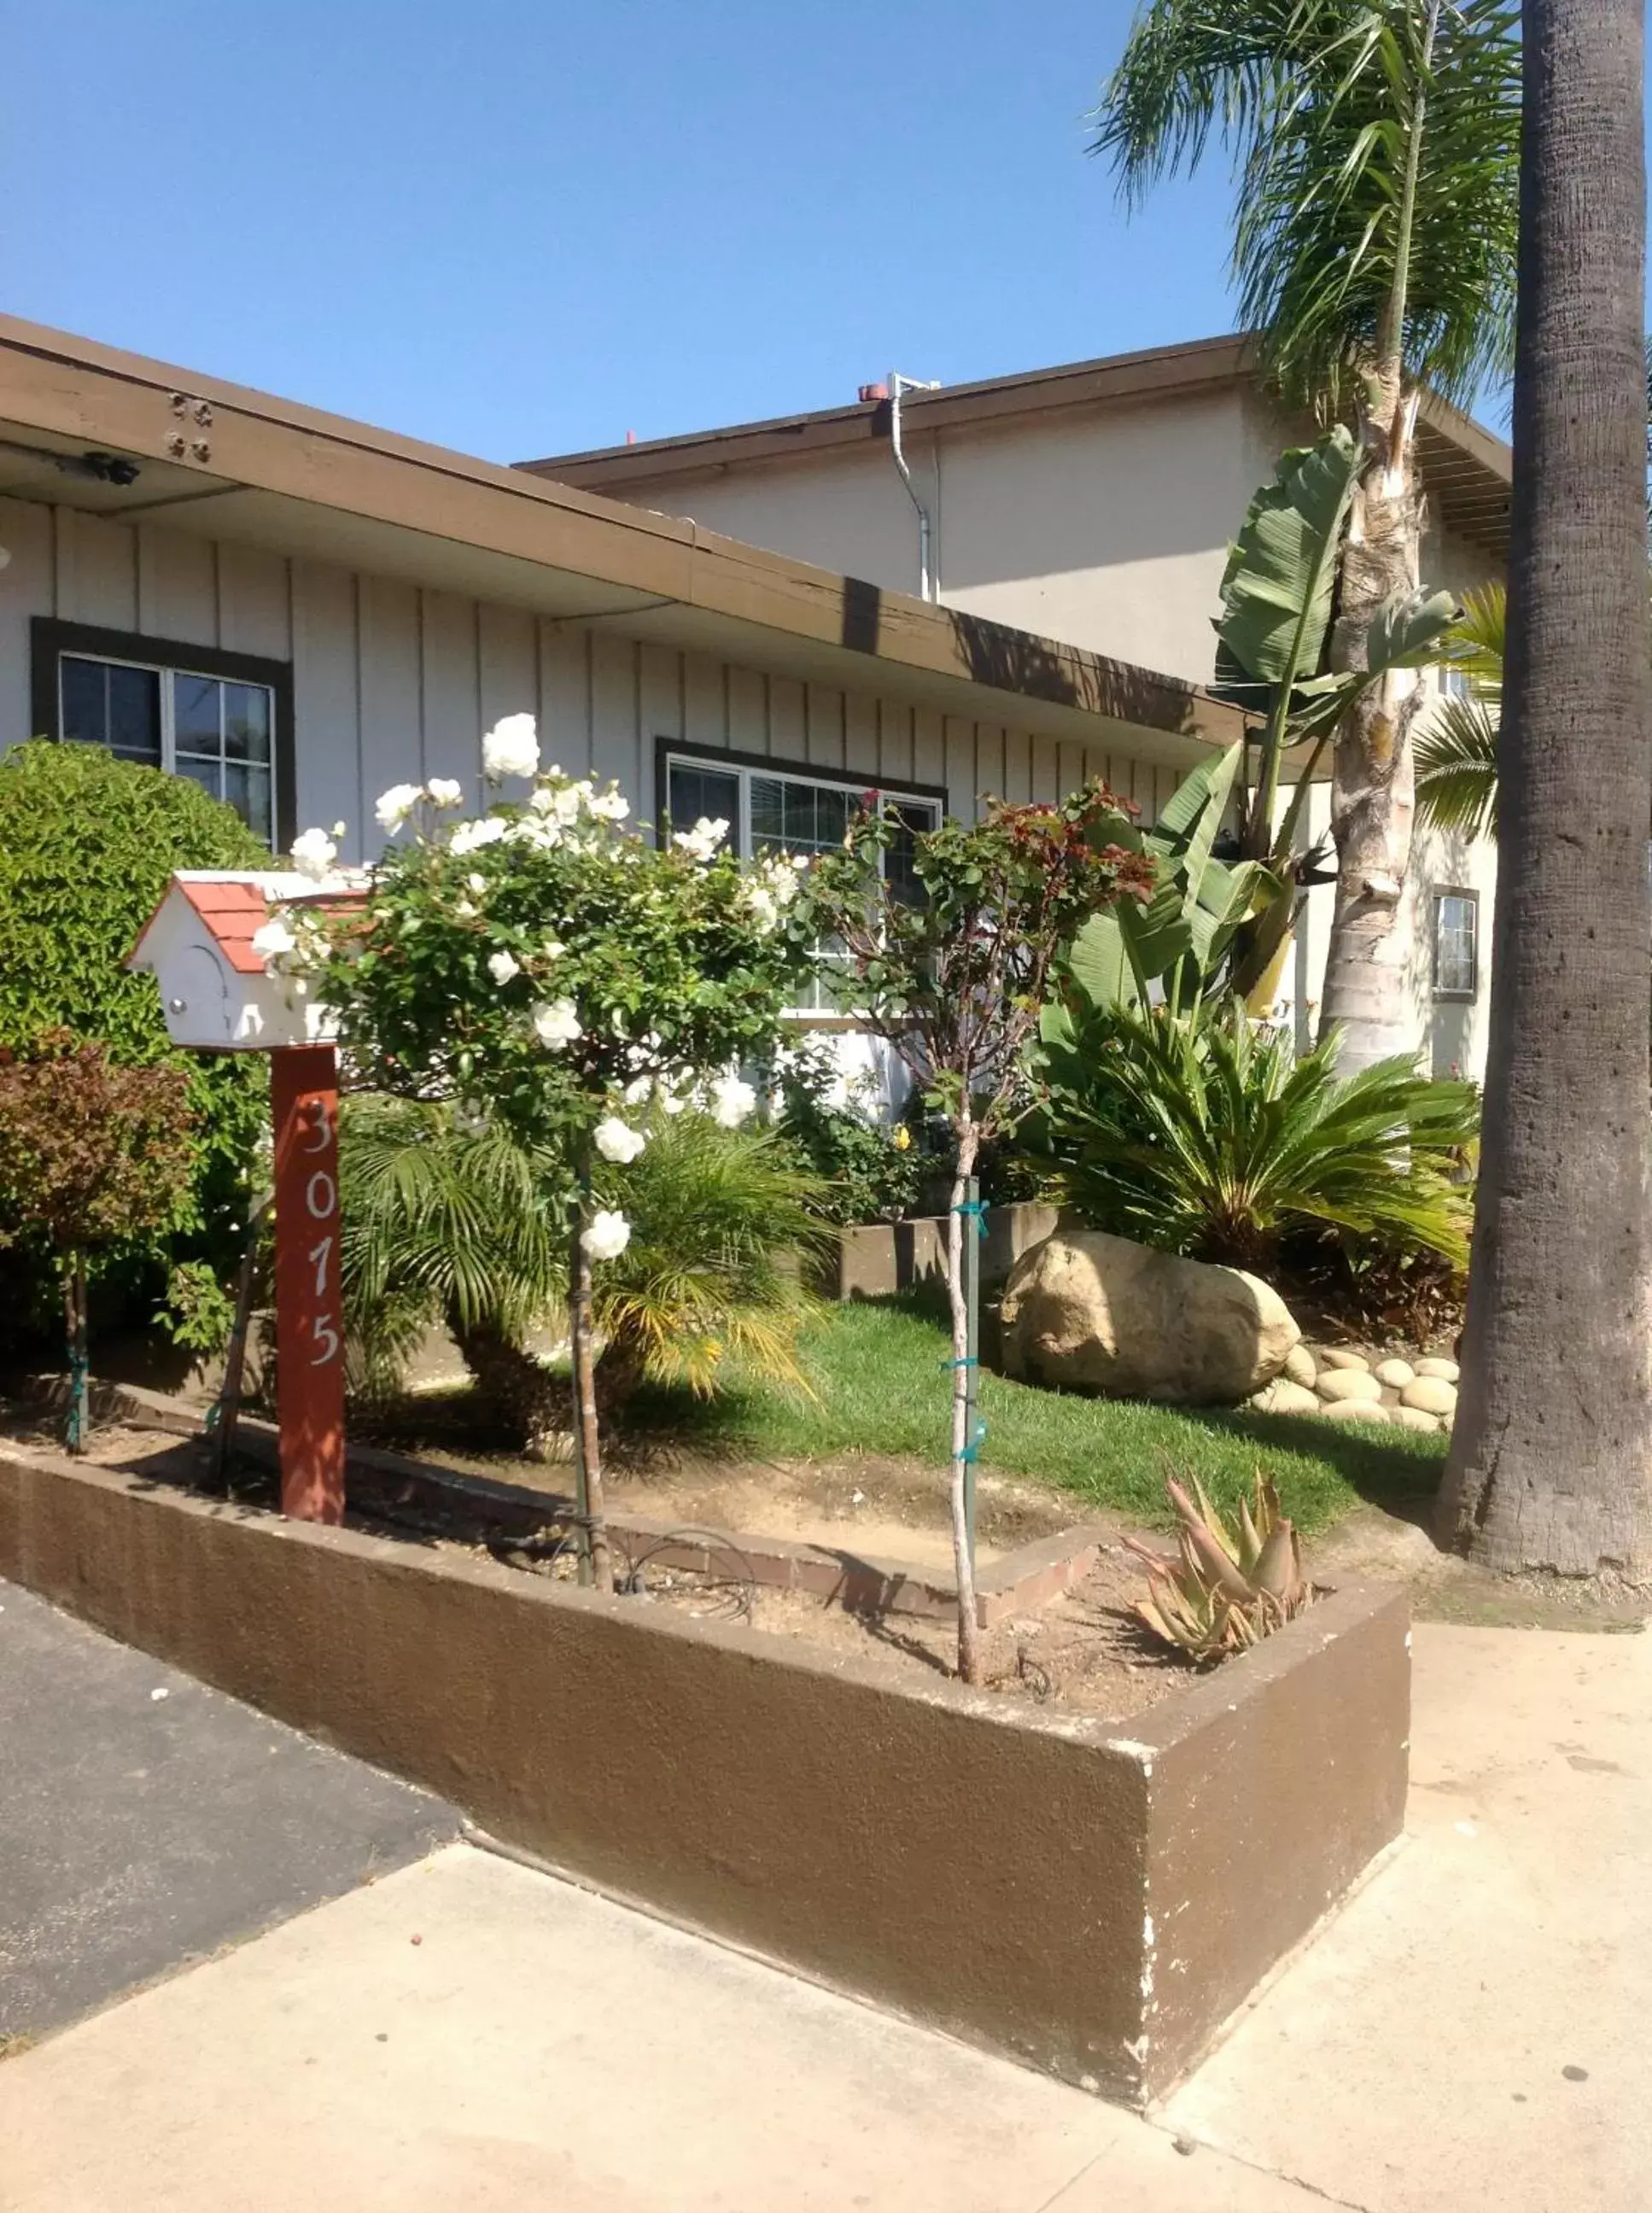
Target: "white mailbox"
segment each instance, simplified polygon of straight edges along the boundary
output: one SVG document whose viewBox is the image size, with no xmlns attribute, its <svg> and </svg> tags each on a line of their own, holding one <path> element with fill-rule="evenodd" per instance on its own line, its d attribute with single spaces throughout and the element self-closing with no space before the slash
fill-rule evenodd
<svg viewBox="0 0 1652 2213">
<path fill-rule="evenodd" d="M 128 960 L 129 969 L 155 975 L 170 1038 L 178 1046 L 209 1051 L 267 1051 L 328 1041 L 334 1032 L 326 1013 L 296 980 L 270 972 L 253 938 L 278 908 L 320 905 L 333 910 L 363 897 L 357 889 L 319 889 L 311 880 L 295 872 L 177 871 Z"/>
</svg>

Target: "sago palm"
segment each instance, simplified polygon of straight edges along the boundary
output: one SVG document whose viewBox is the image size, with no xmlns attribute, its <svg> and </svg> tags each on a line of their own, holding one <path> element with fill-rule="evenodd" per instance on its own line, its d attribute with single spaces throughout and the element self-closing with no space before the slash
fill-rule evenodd
<svg viewBox="0 0 1652 2213">
<path fill-rule="evenodd" d="M 1460 616 L 1445 641 L 1443 660 L 1463 680 L 1466 689 L 1437 700 L 1415 741 L 1418 813 L 1435 827 L 1472 838 L 1497 836 L 1497 741 L 1502 698 L 1506 601 L 1505 587 L 1498 582 L 1465 595 Z"/>
<path fill-rule="evenodd" d="M 1466 402 L 1485 380 L 1506 374 L 1512 343 L 1520 102 L 1519 7 L 1503 0 L 1254 0 L 1221 9 L 1204 0 L 1149 0 L 1100 101 L 1097 143 L 1133 201 L 1161 176 L 1197 167 L 1215 140 L 1228 151 L 1234 172 L 1234 267 L 1241 317 L 1256 333 L 1261 364 L 1287 401 L 1355 418 L 1363 455 L 1342 543 L 1329 661 L 1335 671 L 1362 668 L 1373 625 L 1418 588 L 1423 500 L 1413 436 L 1424 387 Z M 1411 726 L 1419 702 L 1416 671 L 1397 666 L 1362 692 L 1344 716 L 1336 742 L 1332 813 L 1339 875 L 1324 996 L 1325 1029 L 1342 1028 L 1347 1070 L 1415 1048 L 1406 880 L 1413 802 Z"/>
<path fill-rule="evenodd" d="M 1071 1045 L 1046 1052 L 1042 1074 L 1045 1103 L 1033 1131 L 1063 1198 L 1095 1226 L 1157 1247 L 1228 1265 L 1265 1266 L 1289 1233 L 1318 1229 L 1438 1252 L 1460 1265 L 1466 1259 L 1467 1204 L 1448 1180 L 1451 1169 L 1473 1141 L 1477 1115 L 1472 1086 L 1418 1078 L 1405 1058 L 1376 1064 L 1339 1082 L 1334 1037 L 1302 1056 L 1234 1002 L 1204 1002 L 1185 1014 L 1161 1006 L 1096 1009 L 1077 1023 Z"/>
<path fill-rule="evenodd" d="M 358 1381 L 383 1387 L 431 1326 L 448 1328 L 482 1391 L 530 1450 L 541 1450 L 568 1416 L 567 1380 L 533 1348 L 535 1334 L 562 1326 L 566 1291 L 566 1230 L 545 1197 L 562 1186 L 553 1167 L 494 1128 L 468 1130 L 443 1106 L 369 1096 L 351 1101 L 342 1121 L 343 1273 L 348 1336 Z M 729 1131 L 695 1112 L 650 1117 L 649 1146 L 633 1163 L 601 1168 L 596 1197 L 624 1210 L 633 1231 L 625 1250 L 598 1272 L 592 1318 L 604 1347 L 596 1368 L 599 1393 L 612 1406 L 644 1380 L 712 1391 L 726 1363 L 798 1385 L 796 1336 L 814 1310 L 802 1265 L 821 1237 L 818 1185 L 782 1141 L 760 1131 Z"/>
</svg>

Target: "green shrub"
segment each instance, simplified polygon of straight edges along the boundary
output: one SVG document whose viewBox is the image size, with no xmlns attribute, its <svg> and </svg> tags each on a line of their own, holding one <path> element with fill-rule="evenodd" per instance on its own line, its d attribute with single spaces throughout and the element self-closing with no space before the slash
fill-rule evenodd
<svg viewBox="0 0 1652 2213">
<path fill-rule="evenodd" d="M 1335 1039 L 1298 1058 L 1283 1037 L 1248 1020 L 1240 1003 L 1200 1002 L 1189 1011 L 1083 1005 L 1046 1019 L 1040 1070 L 1045 1099 L 1028 1135 L 1060 1196 L 1094 1226 L 1164 1250 L 1266 1271 L 1284 1238 L 1306 1230 L 1375 1241 L 1396 1251 L 1432 1251 L 1460 1265 L 1466 1257 L 1468 1198 L 1448 1178 L 1474 1140 L 1478 1109 L 1472 1085 L 1419 1078 L 1405 1059 L 1389 1059 L 1338 1082 Z"/>
<path fill-rule="evenodd" d="M 927 1172 L 936 1164 L 926 1155 L 922 1124 L 915 1128 L 910 1114 L 891 1128 L 877 1117 L 873 1079 L 844 1080 L 829 1046 L 806 1036 L 783 1047 L 773 1073 L 778 1130 L 801 1155 L 821 1186 L 820 1212 L 829 1221 L 846 1226 L 902 1217 L 917 1210 Z"/>
<path fill-rule="evenodd" d="M 357 1387 L 383 1392 L 430 1326 L 447 1326 L 492 1408 L 531 1451 L 539 1449 L 567 1417 L 567 1380 L 533 1350 L 535 1334 L 564 1326 L 567 1232 L 558 1196 L 565 1186 L 559 1163 L 523 1148 L 498 1125 L 466 1128 L 446 1106 L 364 1094 L 347 1101 L 341 1120 L 341 1247 L 347 1342 Z M 802 1259 L 819 1238 L 820 1186 L 773 1132 L 722 1127 L 707 1113 L 655 1111 L 646 1123 L 649 1143 L 636 1161 L 598 1169 L 596 1199 L 624 1211 L 632 1229 L 626 1248 L 594 1273 L 594 1322 L 603 1345 L 595 1375 L 603 1405 L 615 1408 L 644 1380 L 710 1393 L 729 1359 L 743 1370 L 801 1386 L 794 1353 L 798 1332 L 816 1309 L 802 1285 Z"/>
<path fill-rule="evenodd" d="M 131 1066 L 174 1065 L 186 1070 L 198 1141 L 187 1228 L 167 1237 L 134 1240 L 118 1257 L 128 1289 L 158 1296 L 171 1265 L 188 1259 L 229 1265 L 246 1217 L 250 1163 L 267 1126 L 267 1069 L 263 1055 L 187 1055 L 170 1047 L 153 977 L 127 974 L 123 964 L 175 869 L 270 867 L 271 856 L 232 812 L 188 780 L 120 761 L 95 746 L 33 741 L 0 758 L 0 1046 L 26 1053 L 53 1029 L 106 1046 L 113 1061 Z M 22 1286 L 25 1302 L 46 1289 L 38 1282 Z"/>
</svg>

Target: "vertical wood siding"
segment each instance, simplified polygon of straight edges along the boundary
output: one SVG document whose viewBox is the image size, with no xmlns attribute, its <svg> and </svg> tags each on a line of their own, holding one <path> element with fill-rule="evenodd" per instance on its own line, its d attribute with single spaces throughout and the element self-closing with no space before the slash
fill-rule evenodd
<svg viewBox="0 0 1652 2213">
<path fill-rule="evenodd" d="M 345 822 L 351 858 L 377 846 L 374 799 L 392 783 L 448 775 L 479 795 L 481 732 L 506 713 L 537 715 L 546 757 L 572 772 L 617 779 L 644 820 L 653 817 L 655 743 L 660 737 L 866 777 L 868 783 L 919 782 L 944 788 L 954 813 L 972 814 L 980 794 L 1052 800 L 1088 775 L 1103 775 L 1150 817 L 1175 786 L 1173 772 L 1016 729 L 770 674 L 626 638 L 602 625 L 582 626 L 307 559 L 289 559 L 151 524 L 119 525 L 61 509 L 0 499 L 0 539 L 13 558 L 0 576 L 0 749 L 29 735 L 29 619 L 38 614 L 293 662 L 299 824 Z"/>
</svg>

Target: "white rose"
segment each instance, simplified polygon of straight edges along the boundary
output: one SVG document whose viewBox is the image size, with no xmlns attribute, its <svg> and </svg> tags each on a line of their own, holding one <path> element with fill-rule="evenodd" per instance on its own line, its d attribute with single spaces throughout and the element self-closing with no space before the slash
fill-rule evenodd
<svg viewBox="0 0 1652 2213">
<path fill-rule="evenodd" d="M 648 1140 L 645 1133 L 632 1129 L 617 1116 L 610 1115 L 599 1124 L 594 1132 L 594 1141 L 597 1149 L 604 1159 L 617 1164 L 625 1165 L 636 1159 L 644 1149 Z"/>
<path fill-rule="evenodd" d="M 593 787 L 588 778 L 566 785 L 550 795 L 550 807 L 559 822 L 567 826 L 575 823 L 591 796 Z"/>
<path fill-rule="evenodd" d="M 673 844 L 698 861 L 709 861 L 726 837 L 729 826 L 726 819 L 719 818 L 713 820 L 702 817 L 696 823 L 692 831 L 674 832 Z"/>
<path fill-rule="evenodd" d="M 472 895 L 479 897 L 485 894 L 488 888 L 487 879 L 480 874 L 473 872 L 466 876 L 466 888 Z"/>
<path fill-rule="evenodd" d="M 552 961 L 560 958 L 566 949 L 564 944 L 553 939 L 549 939 L 541 947 L 539 957 L 541 960 Z"/>
<path fill-rule="evenodd" d="M 596 1262 L 613 1259 L 625 1249 L 631 1237 L 631 1227 L 624 1215 L 613 1210 L 599 1210 L 581 1234 L 581 1244 L 589 1258 Z"/>
<path fill-rule="evenodd" d="M 731 1129 L 740 1126 L 751 1114 L 756 1106 L 756 1093 L 752 1086 L 736 1076 L 725 1076 L 716 1080 L 710 1088 L 711 1108 L 715 1119 L 723 1127 Z"/>
<path fill-rule="evenodd" d="M 430 800 L 439 808 L 456 808 L 463 803 L 464 795 L 463 787 L 458 780 L 448 778 L 432 778 L 426 788 Z"/>
<path fill-rule="evenodd" d="M 449 838 L 449 850 L 455 856 L 462 857 L 503 837 L 509 826 L 501 818 L 489 816 L 457 824 Z"/>
<path fill-rule="evenodd" d="M 474 918 L 479 910 L 470 899 L 461 899 L 455 903 L 454 912 L 457 918 L 464 919 Z"/>
<path fill-rule="evenodd" d="M 495 983 L 501 986 L 507 985 L 521 972 L 520 964 L 508 949 L 502 949 L 490 956 L 487 966 Z"/>
<path fill-rule="evenodd" d="M 626 819 L 630 813 L 629 802 L 616 789 L 612 789 L 607 793 L 593 797 L 589 802 L 589 812 L 594 816 L 618 823 Z"/>
<path fill-rule="evenodd" d="M 536 1004 L 532 1010 L 532 1021 L 539 1041 L 549 1049 L 558 1050 L 578 1039 L 583 1033 L 573 1000 L 565 997 L 552 1002 Z"/>
<path fill-rule="evenodd" d="M 422 786 L 411 783 L 403 783 L 393 786 L 381 794 L 375 805 L 375 818 L 379 825 L 387 833 L 393 834 L 399 829 L 424 795 Z"/>
<path fill-rule="evenodd" d="M 762 933 L 766 934 L 776 927 L 779 920 L 779 905 L 772 892 L 761 884 L 749 884 L 746 889 L 746 904 L 753 920 Z"/>
<path fill-rule="evenodd" d="M 491 781 L 499 782 L 509 777 L 531 777 L 537 772 L 540 760 L 535 719 L 531 713 L 522 712 L 503 717 L 486 734 L 483 744 L 484 774 Z"/>
<path fill-rule="evenodd" d="M 329 875 L 338 850 L 335 842 L 320 828 L 313 827 L 305 831 L 293 841 L 290 856 L 295 869 L 311 881 L 320 883 Z"/>
<path fill-rule="evenodd" d="M 252 949 L 267 962 L 290 954 L 296 950 L 297 941 L 284 920 L 273 917 L 260 926 L 251 939 Z"/>
<path fill-rule="evenodd" d="M 655 1079 L 650 1076 L 643 1076 L 634 1079 L 624 1088 L 621 1096 L 625 1103 L 633 1107 L 644 1104 L 649 1098 L 655 1088 Z"/>
</svg>

